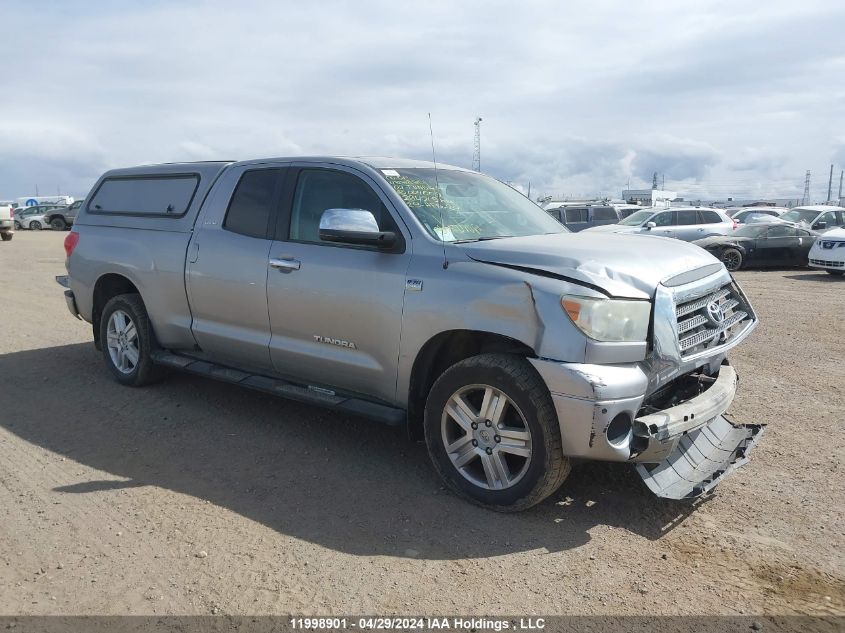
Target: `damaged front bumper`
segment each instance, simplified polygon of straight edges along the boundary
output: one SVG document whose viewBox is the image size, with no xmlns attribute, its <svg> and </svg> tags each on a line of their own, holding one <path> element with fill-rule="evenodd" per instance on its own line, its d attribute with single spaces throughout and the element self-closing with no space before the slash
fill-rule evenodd
<svg viewBox="0 0 845 633">
<path fill-rule="evenodd" d="M 533 363 L 549 387 L 559 420 L 564 453 L 570 457 L 600 460 L 632 462 L 648 487 L 658 496 L 675 499 L 693 498 L 708 492 L 725 476 L 746 462 L 747 456 L 762 433 L 765 425 L 741 425 L 730 422 L 724 415 L 734 398 L 738 381 L 736 371 L 729 365 L 716 365 L 710 385 L 698 394 L 675 406 L 642 415 L 649 378 L 640 364 L 606 366 L 573 364 L 535 359 Z"/>
</svg>

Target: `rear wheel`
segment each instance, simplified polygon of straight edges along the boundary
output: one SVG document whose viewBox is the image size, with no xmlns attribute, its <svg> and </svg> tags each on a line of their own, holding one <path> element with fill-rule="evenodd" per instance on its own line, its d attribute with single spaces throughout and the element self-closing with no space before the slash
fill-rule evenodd
<svg viewBox="0 0 845 633">
<path fill-rule="evenodd" d="M 15 230 L 22 230 L 23 227 L 22 226 L 16 219 L 14 222 L 14 226 Z"/>
<path fill-rule="evenodd" d="M 827 272 L 832 275 L 837 276 L 843 276 L 844 273 L 845 275 L 845 271 L 837 270 L 829 270 L 828 268 Z"/>
<path fill-rule="evenodd" d="M 33 230 L 37 230 L 37 231 L 42 229 L 42 224 L 38 221 L 31 221 L 29 225 L 29 229 Z"/>
<path fill-rule="evenodd" d="M 58 217 L 51 220 L 50 225 L 52 229 L 57 230 L 65 230 L 67 224 L 63 218 Z"/>
<path fill-rule="evenodd" d="M 425 410 L 425 436 L 429 454 L 436 470 L 448 487 L 461 496 L 489 509 L 506 512 L 520 511 L 539 503 L 559 487 L 569 473 L 570 464 L 562 452 L 559 426 L 550 394 L 536 370 L 523 358 L 505 354 L 486 354 L 467 359 L 452 366 L 436 381 L 429 394 Z"/>
<path fill-rule="evenodd" d="M 154 334 L 143 302 L 138 294 L 123 294 L 112 298 L 104 307 L 100 320 L 100 338 L 104 357 L 107 365 L 118 381 L 128 386 L 141 386 L 159 380 L 164 374 L 163 368 L 155 365 L 151 359 L 151 352 L 156 346 Z"/>
<path fill-rule="evenodd" d="M 2 241 L 8 241 L 12 240 L 14 234 L 11 232 L 2 232 L 4 233 L 0 233 L 0 239 L 2 239 Z"/>
<path fill-rule="evenodd" d="M 743 261 L 743 255 L 737 248 L 726 248 L 720 253 L 720 258 L 728 271 L 736 271 L 741 268 Z"/>
</svg>

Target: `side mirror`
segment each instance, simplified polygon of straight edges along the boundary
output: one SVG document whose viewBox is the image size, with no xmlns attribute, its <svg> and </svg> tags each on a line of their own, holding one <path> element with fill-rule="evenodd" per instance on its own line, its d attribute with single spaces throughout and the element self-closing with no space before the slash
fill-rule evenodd
<svg viewBox="0 0 845 633">
<path fill-rule="evenodd" d="M 656 227 L 657 225 L 655 222 L 651 221 L 650 221 L 645 224 L 645 228 L 648 230 L 650 230 Z"/>
<path fill-rule="evenodd" d="M 823 221 L 821 221 L 815 223 L 812 228 L 816 230 L 822 230 L 827 228 L 827 223 Z"/>
<path fill-rule="evenodd" d="M 376 219 L 369 210 L 334 208 L 325 210 L 320 218 L 319 235 L 321 240 L 329 242 L 368 246 L 372 246 L 382 249 L 391 249 L 396 242 L 396 234 L 391 231 L 380 231 Z"/>
</svg>

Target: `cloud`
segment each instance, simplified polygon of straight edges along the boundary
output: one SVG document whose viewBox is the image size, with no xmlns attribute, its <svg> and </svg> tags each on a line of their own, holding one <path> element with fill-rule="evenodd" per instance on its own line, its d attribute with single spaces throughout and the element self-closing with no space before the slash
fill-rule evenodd
<svg viewBox="0 0 845 633">
<path fill-rule="evenodd" d="M 406 4 L 368 1 L 304 3 L 191 1 L 133 3 L 36 1 L 3 5 L 6 32 L 50 34 L 5 48 L 0 64 L 5 99 L 0 100 L 0 197 L 30 194 L 34 183 L 83 195 L 103 169 L 146 162 L 332 153 L 431 157 L 427 113 L 431 112 L 439 159 L 468 167 L 472 159 L 473 117 L 482 115 L 482 167 L 496 177 L 539 192 L 618 195 L 624 186 L 650 186 L 652 172 L 665 174 L 667 186 L 701 195 L 738 196 L 763 191 L 786 193 L 802 187 L 804 170 L 825 171 L 831 160 L 845 162 L 836 124 L 845 114 L 845 93 L 834 81 L 845 69 L 837 28 L 845 19 L 842 2 L 817 0 L 757 3 L 711 1 L 673 5 L 653 0 L 630 5 L 600 1 L 512 3 L 471 1 Z"/>
</svg>

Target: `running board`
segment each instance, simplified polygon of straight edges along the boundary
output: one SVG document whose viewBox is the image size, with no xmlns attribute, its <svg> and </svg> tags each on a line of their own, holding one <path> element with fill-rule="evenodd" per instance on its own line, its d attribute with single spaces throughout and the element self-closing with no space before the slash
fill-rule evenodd
<svg viewBox="0 0 845 633">
<path fill-rule="evenodd" d="M 151 353 L 152 360 L 157 364 L 189 373 L 239 385 L 274 395 L 309 404 L 317 405 L 344 413 L 361 416 L 393 426 L 405 425 L 407 417 L 404 410 L 358 398 L 346 396 L 321 387 L 300 385 L 279 379 L 251 373 L 157 349 Z"/>
</svg>

